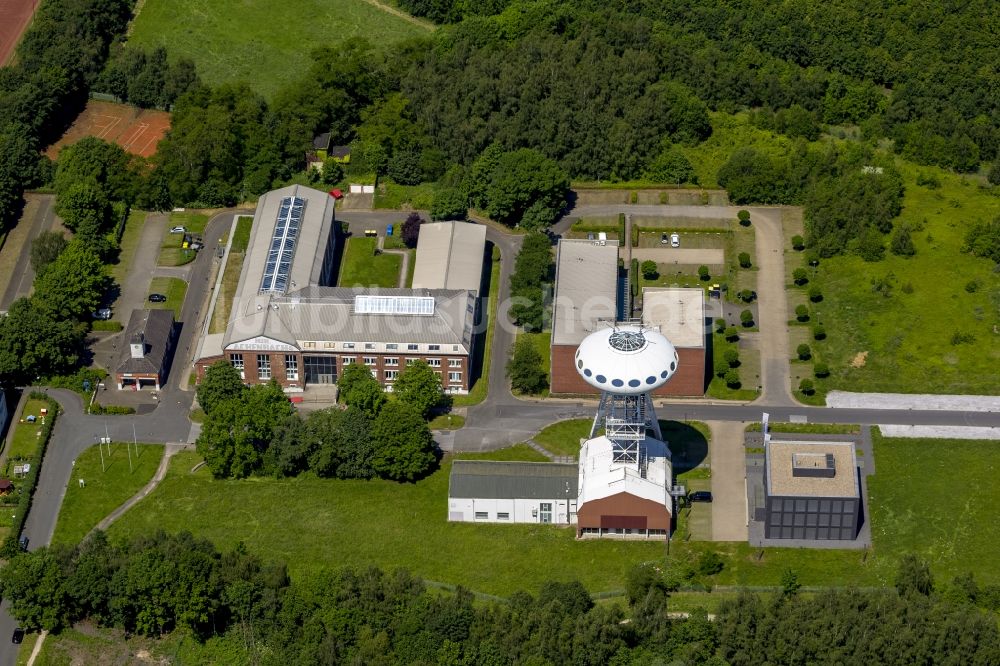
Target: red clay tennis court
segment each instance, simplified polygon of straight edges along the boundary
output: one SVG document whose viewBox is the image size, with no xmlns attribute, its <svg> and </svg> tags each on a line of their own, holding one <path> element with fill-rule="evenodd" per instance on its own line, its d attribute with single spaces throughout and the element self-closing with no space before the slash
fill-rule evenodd
<svg viewBox="0 0 1000 666">
<path fill-rule="evenodd" d="M 62 147 L 72 144 L 87 136 L 94 136 L 119 145 L 132 154 L 148 157 L 155 153 L 158 144 L 170 127 L 171 116 L 167 112 L 141 109 L 127 105 L 94 100 L 90 100 L 83 111 L 60 139 L 46 150 L 46 154 L 51 158 L 55 159 Z"/>
<path fill-rule="evenodd" d="M 15 48 L 28 25 L 38 5 L 40 0 L 0 0 L 0 66 L 7 64 L 14 53 Z"/>
</svg>

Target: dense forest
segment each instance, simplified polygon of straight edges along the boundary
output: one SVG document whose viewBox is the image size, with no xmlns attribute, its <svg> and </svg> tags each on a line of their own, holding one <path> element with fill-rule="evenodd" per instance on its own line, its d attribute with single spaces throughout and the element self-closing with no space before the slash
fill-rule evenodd
<svg viewBox="0 0 1000 666">
<path fill-rule="evenodd" d="M 248 553 L 242 544 L 222 553 L 211 543 L 184 533 L 170 536 L 163 532 L 117 544 L 99 532 L 76 547 L 45 548 L 15 556 L 0 573 L 0 589 L 20 623 L 28 629 L 57 631 L 82 620 L 152 638 L 180 629 L 205 644 L 205 659 L 216 662 L 267 664 L 445 664 L 450 665 L 557 664 L 643 666 L 666 663 L 747 666 L 758 664 L 955 664 L 983 666 L 1000 662 L 1000 638 L 995 617 L 977 607 L 997 609 L 997 589 L 981 589 L 971 576 L 960 577 L 938 592 L 926 564 L 910 556 L 901 563 L 895 589 L 872 591 L 850 590 L 803 594 L 790 571 L 781 590 L 762 595 L 745 592 L 722 604 L 712 621 L 703 611 L 669 616 L 672 588 L 658 567 L 642 564 L 628 572 L 625 602 L 596 604 L 580 582 L 548 582 L 533 594 L 520 591 L 507 600 L 477 600 L 470 592 L 433 589 L 404 571 L 323 570 L 292 580 L 283 566 Z"/>
</svg>

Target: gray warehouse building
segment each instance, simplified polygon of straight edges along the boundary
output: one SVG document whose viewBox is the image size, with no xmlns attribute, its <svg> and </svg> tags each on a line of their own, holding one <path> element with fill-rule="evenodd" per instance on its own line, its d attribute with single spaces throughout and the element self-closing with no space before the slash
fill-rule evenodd
<svg viewBox="0 0 1000 666">
<path fill-rule="evenodd" d="M 765 539 L 852 540 L 857 537 L 861 518 L 861 493 L 858 467 L 854 443 L 841 441 L 808 442 L 802 441 L 770 440 L 765 446 Z"/>
</svg>

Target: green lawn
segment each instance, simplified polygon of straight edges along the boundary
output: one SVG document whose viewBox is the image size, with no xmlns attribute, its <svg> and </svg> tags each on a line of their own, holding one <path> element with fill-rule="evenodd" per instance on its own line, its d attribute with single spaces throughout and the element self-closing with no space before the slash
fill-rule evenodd
<svg viewBox="0 0 1000 666">
<path fill-rule="evenodd" d="M 252 228 L 253 216 L 240 216 L 237 221 L 236 229 L 232 240 L 231 251 L 243 253 L 247 250 Z"/>
<path fill-rule="evenodd" d="M 710 384 L 706 392 L 707 397 L 728 400 L 751 401 L 757 398 L 760 392 L 756 389 L 760 384 L 760 368 L 759 351 L 751 349 L 739 350 L 737 342 L 731 343 L 726 341 L 725 336 L 716 332 L 713 327 L 712 352 L 713 358 L 708 359 L 708 364 L 714 364 L 714 358 L 723 358 L 724 352 L 728 349 L 737 349 L 740 355 L 740 365 L 737 369 L 740 375 L 741 384 L 740 388 L 730 388 L 724 378 L 719 378 L 713 371 Z"/>
<path fill-rule="evenodd" d="M 179 319 L 180 314 L 187 288 L 187 283 L 183 280 L 179 278 L 165 277 L 156 277 L 151 280 L 149 291 L 150 294 L 157 293 L 167 296 L 167 302 L 157 303 L 149 302 L 147 297 L 146 307 L 153 309 L 173 309 L 175 320 Z"/>
<path fill-rule="evenodd" d="M 433 430 L 449 430 L 462 428 L 465 424 L 465 416 L 454 414 L 442 414 L 437 416 L 429 422 L 428 426 Z"/>
<path fill-rule="evenodd" d="M 458 395 L 453 398 L 453 406 L 466 406 L 478 404 L 487 397 L 492 349 L 499 297 L 500 269 L 501 265 L 499 249 L 494 246 L 494 250 L 496 257 L 492 262 L 490 277 L 488 299 L 483 306 L 483 314 L 486 318 L 487 328 L 485 336 L 481 336 L 477 342 L 480 350 L 476 354 L 480 359 L 480 372 L 467 395 Z M 411 261 L 411 266 L 415 266 L 415 261 Z"/>
<path fill-rule="evenodd" d="M 998 545 L 1000 541 L 1000 487 L 995 483 L 1000 470 L 1000 441 L 917 439 L 889 439 L 879 436 L 877 430 L 873 434 L 876 474 L 869 479 L 875 543 L 880 558 L 894 558 L 906 552 L 915 552 L 929 561 L 938 581 L 948 580 L 960 573 L 972 571 L 980 582 L 1000 583 L 1000 570 L 997 566 Z"/>
<path fill-rule="evenodd" d="M 76 544 L 101 520 L 141 489 L 153 476 L 162 458 L 163 445 L 140 444 L 137 448 L 128 443 L 129 451 L 124 443 L 114 443 L 103 451 L 105 468 L 102 472 L 101 454 L 96 446 L 88 448 L 75 461 L 72 476 L 66 490 L 53 537 L 53 543 Z M 80 488 L 79 479 L 84 479 L 85 486 Z M 132 469 L 129 460 L 130 453 Z"/>
<path fill-rule="evenodd" d="M 912 234 L 917 255 L 907 259 L 887 253 L 883 261 L 869 264 L 852 255 L 822 261 L 817 271 L 810 270 L 810 282 L 821 287 L 823 301 L 809 304 L 813 321 L 824 324 L 828 336 L 825 341 L 809 341 L 817 359 L 830 365 L 831 377 L 816 382 L 817 388 L 865 391 L 997 394 L 1000 390 L 1000 333 L 1000 276 L 990 261 L 961 253 L 965 231 L 970 221 L 991 219 L 1000 214 L 1000 199 L 960 177 L 931 167 L 916 167 L 899 161 L 905 182 L 904 210 L 896 223 L 909 223 L 924 227 Z M 941 183 L 938 190 L 915 184 L 918 173 L 933 174 Z M 888 295 L 873 290 L 873 280 L 888 283 Z M 957 334 L 971 334 L 971 340 L 962 341 Z M 933 376 L 933 388 L 927 383 Z"/>
<path fill-rule="evenodd" d="M 117 263 L 111 268 L 111 275 L 115 282 L 120 285 L 126 280 L 141 236 L 147 213 L 143 211 L 132 210 L 126 222 L 120 244 L 120 248 Z"/>
<path fill-rule="evenodd" d="M 165 46 L 172 57 L 188 57 L 195 61 L 199 75 L 207 84 L 216 85 L 226 82 L 243 81 L 268 98 L 285 85 L 303 75 L 312 63 L 309 54 L 316 48 L 341 43 L 353 38 L 363 37 L 375 45 L 387 47 L 403 39 L 428 34 L 432 28 L 422 23 L 408 21 L 361 0 L 298 0 L 291 12 L 287 4 L 254 0 L 146 0 L 133 23 L 129 43 L 148 47 Z"/>
<path fill-rule="evenodd" d="M 24 419 L 31 414 L 39 418 L 35 423 L 21 422 L 13 423 L 11 427 L 15 429 L 10 448 L 5 454 L 8 461 L 18 458 L 29 458 L 34 455 L 39 442 L 42 429 L 40 410 L 48 407 L 48 403 L 42 400 L 29 399 L 26 402 L 20 418 Z"/>
<path fill-rule="evenodd" d="M 188 234 L 199 235 L 203 233 L 208 220 L 208 215 L 186 211 L 184 212 L 172 212 L 169 217 L 167 231 L 164 236 L 157 264 L 163 266 L 181 266 L 194 260 L 197 255 L 196 251 L 183 248 L 184 233 L 169 233 L 169 229 L 175 226 L 185 226 Z"/>
<path fill-rule="evenodd" d="M 402 257 L 395 254 L 383 253 L 378 255 L 374 255 L 377 244 L 377 238 L 361 237 L 348 238 L 343 255 L 338 286 L 350 287 L 359 286 L 398 287 Z"/>
<path fill-rule="evenodd" d="M 532 439 L 551 453 L 558 456 L 568 456 L 577 457 L 580 450 L 580 439 L 588 437 L 593 423 L 592 419 L 571 419 L 558 422 L 545 427 L 536 435 Z"/>
<path fill-rule="evenodd" d="M 110 528 L 112 536 L 145 534 L 159 528 L 173 532 L 185 529 L 214 541 L 221 548 L 230 548 L 240 541 L 264 558 L 287 561 L 292 576 L 306 576 L 322 567 L 377 565 L 389 569 L 402 567 L 430 580 L 465 586 L 475 591 L 506 596 L 519 589 L 536 592 L 544 581 L 579 579 L 593 592 L 622 589 L 625 570 L 632 564 L 657 558 L 664 550 L 663 542 L 576 541 L 573 529 L 538 525 L 489 525 L 447 522 L 447 492 L 450 458 L 445 459 L 442 469 L 418 483 L 401 484 L 385 481 L 328 480 L 312 478 L 214 481 L 204 467 L 193 474 L 189 471 L 198 460 L 196 454 L 184 452 L 172 458 L 170 473 L 157 489 Z M 517 453 L 519 460 L 535 452 Z M 502 457 L 494 452 L 488 458 Z"/>
</svg>

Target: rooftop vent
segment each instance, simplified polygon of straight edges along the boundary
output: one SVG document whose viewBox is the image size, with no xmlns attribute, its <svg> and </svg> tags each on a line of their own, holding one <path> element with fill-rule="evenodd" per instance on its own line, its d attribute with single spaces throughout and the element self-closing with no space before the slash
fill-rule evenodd
<svg viewBox="0 0 1000 666">
<path fill-rule="evenodd" d="M 792 459 L 792 477 L 833 478 L 836 473 L 834 457 L 832 453 L 800 453 L 793 454 Z"/>
</svg>

